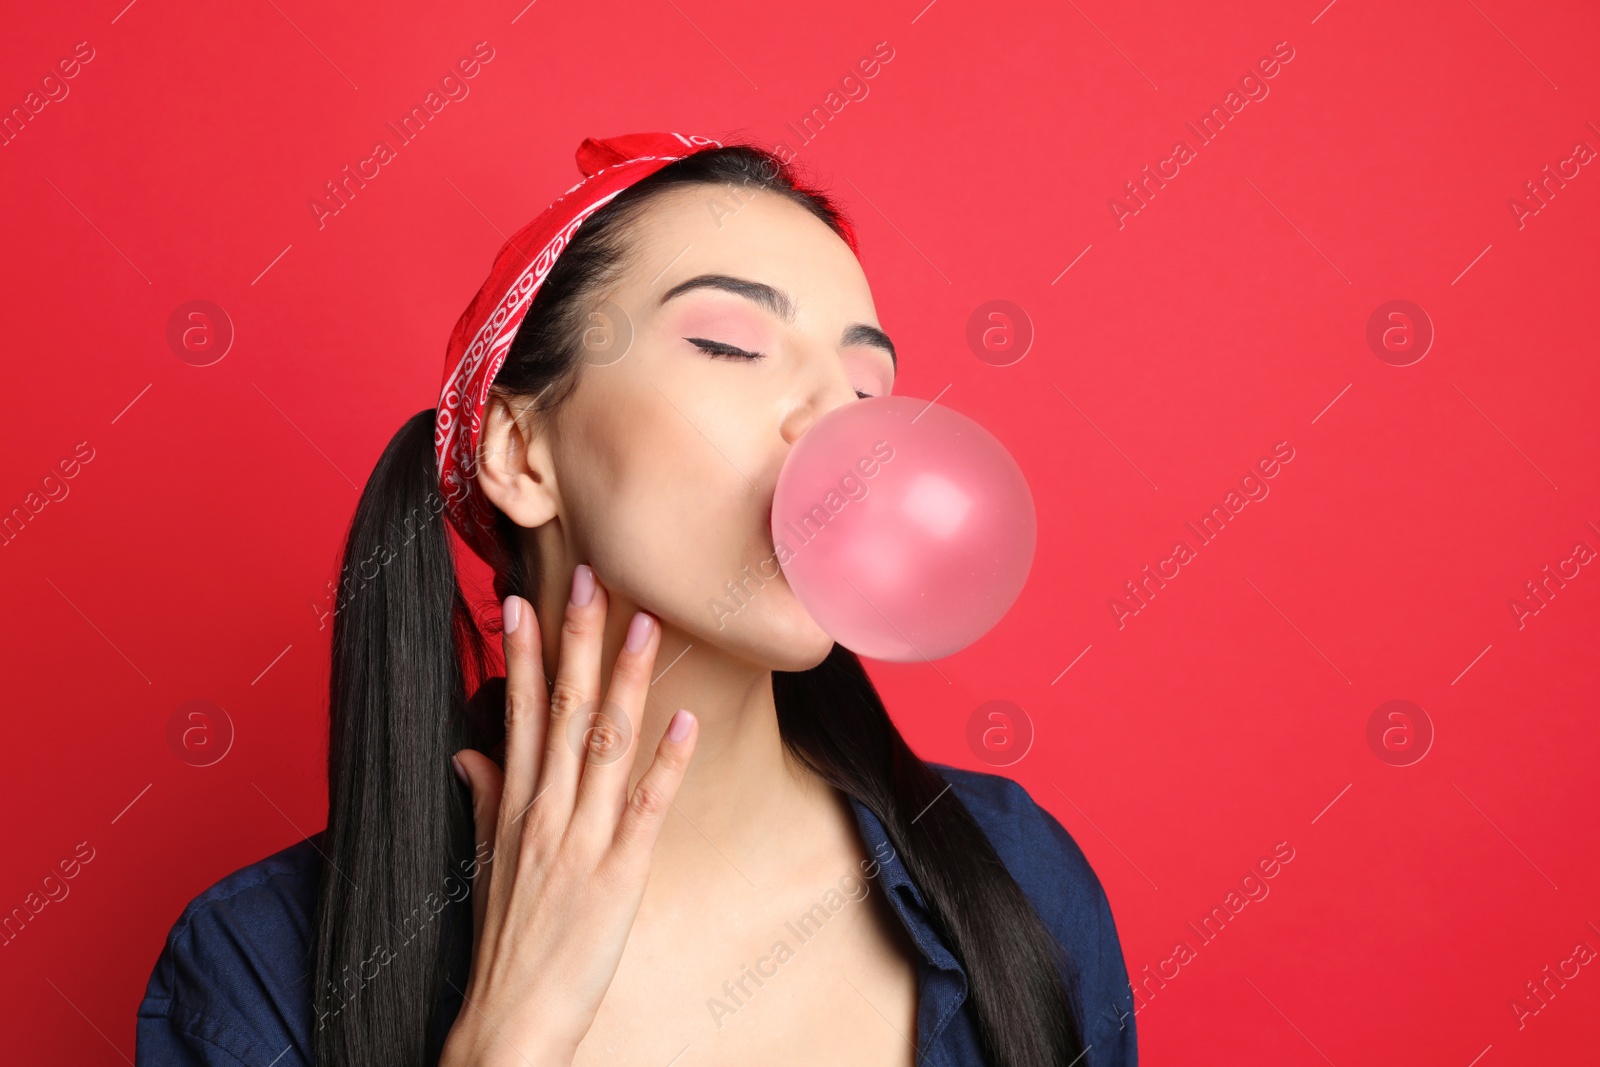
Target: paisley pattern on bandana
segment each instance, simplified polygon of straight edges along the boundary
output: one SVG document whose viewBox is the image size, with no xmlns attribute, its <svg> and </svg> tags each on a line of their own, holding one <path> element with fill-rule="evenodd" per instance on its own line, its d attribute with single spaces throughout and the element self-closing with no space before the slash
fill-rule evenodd
<svg viewBox="0 0 1600 1067">
<path fill-rule="evenodd" d="M 477 487 L 477 448 L 488 391 L 504 360 L 521 322 L 546 277 L 582 222 L 628 187 L 674 161 L 705 148 L 721 147 L 721 142 L 703 136 L 653 132 L 601 140 L 585 138 L 576 156 L 583 179 L 560 196 L 542 213 L 512 236 L 498 252 L 488 277 L 456 324 L 447 347 L 443 382 L 436 410 L 434 440 L 440 490 L 449 520 L 466 543 L 486 561 L 493 560 L 493 509 Z"/>
</svg>

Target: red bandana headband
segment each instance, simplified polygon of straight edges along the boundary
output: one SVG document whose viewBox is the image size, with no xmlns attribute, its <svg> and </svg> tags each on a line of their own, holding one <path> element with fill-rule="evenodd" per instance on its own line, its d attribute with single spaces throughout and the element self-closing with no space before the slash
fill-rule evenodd
<svg viewBox="0 0 1600 1067">
<path fill-rule="evenodd" d="M 546 277 L 582 222 L 630 186 L 675 161 L 705 149 L 722 147 L 722 143 L 707 137 L 672 133 L 640 133 L 598 140 L 586 137 L 575 154 L 583 178 L 507 241 L 497 253 L 490 274 L 454 326 L 447 347 L 443 380 L 436 412 L 434 439 L 440 492 L 450 521 L 467 544 L 488 563 L 496 557 L 492 507 L 478 488 L 476 455 L 486 397 L 525 315 Z M 847 228 L 847 241 L 855 248 L 854 234 Z"/>
<path fill-rule="evenodd" d="M 602 140 L 586 138 L 575 153 L 583 178 L 514 235 L 499 249 L 487 279 L 454 325 L 448 344 L 434 433 L 439 486 L 450 521 L 470 547 L 487 561 L 493 560 L 493 510 L 477 486 L 476 450 L 488 391 L 535 296 L 579 225 L 623 190 L 674 161 L 704 148 L 721 147 L 721 143 L 707 137 L 647 132 Z"/>
</svg>

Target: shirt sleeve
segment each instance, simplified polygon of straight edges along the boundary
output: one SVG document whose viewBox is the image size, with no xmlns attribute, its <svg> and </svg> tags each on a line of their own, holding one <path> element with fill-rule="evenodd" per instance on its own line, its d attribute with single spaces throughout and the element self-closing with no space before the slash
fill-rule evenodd
<svg viewBox="0 0 1600 1067">
<path fill-rule="evenodd" d="M 220 985 L 224 975 L 206 970 L 204 959 L 197 961 L 185 921 L 173 931 L 155 963 L 136 1021 L 135 1067 L 266 1067 L 266 1059 L 252 1065 L 252 1053 L 257 1051 L 245 1036 L 234 1029 L 227 1019 L 202 1014 L 188 1005 L 185 990 L 192 984 Z"/>
<path fill-rule="evenodd" d="M 1063 942 L 1063 947 L 1072 950 L 1078 969 L 1078 992 L 1084 1024 L 1084 1039 L 1089 1048 L 1085 1061 L 1092 1067 L 1137 1067 L 1137 1047 L 1134 1002 L 1121 946 L 1107 895 L 1076 842 L 1054 816 L 1034 802 L 1057 854 L 1064 858 L 1063 873 L 1076 883 L 1076 929 L 1067 932 L 1071 943 Z"/>
<path fill-rule="evenodd" d="M 180 1030 L 166 1014 L 141 1014 L 137 1020 L 136 1037 L 135 1067 L 246 1067 L 243 1061 L 220 1046 L 207 1041 L 203 1037 Z"/>
<path fill-rule="evenodd" d="M 309 1003 L 305 946 L 307 925 L 294 870 L 282 871 L 275 862 L 227 878 L 189 903 L 169 933 L 155 963 L 137 1013 L 135 1067 L 304 1067 L 310 1060 Z"/>
<path fill-rule="evenodd" d="M 1066 957 L 1073 975 L 1086 1053 L 1073 1067 L 1138 1067 L 1134 1000 L 1113 915 L 1104 888 L 1084 853 L 1068 831 L 1020 783 L 1002 775 L 936 764 L 930 764 L 949 780 L 987 836 Z"/>
</svg>

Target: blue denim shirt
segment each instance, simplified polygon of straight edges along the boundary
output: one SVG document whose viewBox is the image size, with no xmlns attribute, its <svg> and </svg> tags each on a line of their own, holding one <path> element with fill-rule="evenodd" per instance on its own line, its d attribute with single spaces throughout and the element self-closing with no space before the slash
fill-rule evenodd
<svg viewBox="0 0 1600 1067">
<path fill-rule="evenodd" d="M 310 949 L 321 859 L 320 833 L 232 873 L 192 900 L 174 925 L 157 960 L 137 1013 L 136 1067 L 308 1067 L 313 1063 Z M 977 821 L 1043 921 L 1077 966 L 1087 1053 L 1073 1067 L 1137 1067 L 1137 1054 L 1132 995 L 1108 899 L 1084 855 L 1065 829 L 1011 778 L 932 763 Z M 923 896 L 890 844 L 881 821 L 853 797 L 851 802 L 868 855 L 882 860 L 877 876 L 893 908 L 919 950 L 918 1067 L 960 1067 L 984 1064 L 965 972 L 931 922 Z M 446 1033 L 460 1007 L 460 995 L 447 986 L 436 1011 Z M 465 989 L 469 959 L 464 946 L 450 953 L 453 985 Z"/>
</svg>

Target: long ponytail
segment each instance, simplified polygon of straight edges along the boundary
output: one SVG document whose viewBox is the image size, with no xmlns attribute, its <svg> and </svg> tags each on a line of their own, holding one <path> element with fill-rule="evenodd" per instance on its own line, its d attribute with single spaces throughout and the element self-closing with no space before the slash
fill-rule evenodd
<svg viewBox="0 0 1600 1067">
<path fill-rule="evenodd" d="M 470 885 L 460 875 L 460 861 L 474 852 L 471 804 L 451 771 L 450 756 L 460 748 L 484 745 L 476 714 L 468 715 L 466 663 L 482 672 L 485 649 L 457 580 L 450 539 L 434 479 L 433 410 L 413 416 L 388 444 L 366 484 L 348 534 L 333 626 L 330 688 L 329 807 L 313 949 L 313 1038 L 317 1063 L 362 1067 L 433 1063 L 444 1038 L 431 1023 L 446 972 L 447 948 L 471 941 Z"/>
</svg>

